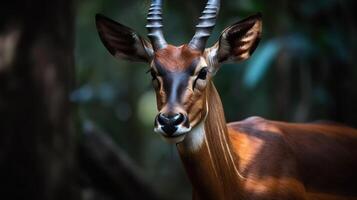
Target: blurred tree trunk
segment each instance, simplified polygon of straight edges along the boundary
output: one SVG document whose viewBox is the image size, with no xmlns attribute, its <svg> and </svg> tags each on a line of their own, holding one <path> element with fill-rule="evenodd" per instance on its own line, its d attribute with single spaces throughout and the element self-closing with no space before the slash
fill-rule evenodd
<svg viewBox="0 0 357 200">
<path fill-rule="evenodd" d="M 74 161 L 75 137 L 72 127 L 71 106 L 68 98 L 74 77 L 73 46 L 74 35 L 73 24 L 73 4 L 71 0 L 54 0 L 50 1 L 44 0 L 9 0 L 0 2 L 0 184 L 0 199 L 26 199 L 47 200 L 78 199 L 74 173 L 75 165 Z"/>
</svg>

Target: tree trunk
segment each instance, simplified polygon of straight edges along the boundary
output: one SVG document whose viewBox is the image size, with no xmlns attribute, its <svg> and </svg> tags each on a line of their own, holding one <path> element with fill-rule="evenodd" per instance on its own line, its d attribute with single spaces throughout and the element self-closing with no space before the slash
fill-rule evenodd
<svg viewBox="0 0 357 200">
<path fill-rule="evenodd" d="M 44 0 L 9 0 L 0 2 L 0 184 L 0 199 L 26 199 L 47 200 L 78 199 L 74 174 L 75 165 L 74 161 L 75 141 L 75 136 L 72 128 L 71 105 L 68 98 L 74 78 L 73 45 L 74 34 L 73 29 L 73 5 L 71 0 L 54 0 L 50 1 Z"/>
</svg>

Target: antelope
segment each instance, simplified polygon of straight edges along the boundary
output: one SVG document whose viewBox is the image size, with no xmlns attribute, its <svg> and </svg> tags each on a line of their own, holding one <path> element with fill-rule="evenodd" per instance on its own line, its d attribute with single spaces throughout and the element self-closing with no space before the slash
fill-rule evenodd
<svg viewBox="0 0 357 200">
<path fill-rule="evenodd" d="M 357 130 L 349 127 L 332 123 L 289 123 L 269 120 L 259 117 L 251 117 L 241 121 L 226 124 L 222 103 L 212 80 L 222 63 L 230 61 L 242 61 L 250 57 L 257 46 L 261 37 L 262 27 L 262 16 L 258 13 L 231 25 L 224 29 L 218 40 L 212 47 L 206 48 L 206 42 L 214 27 L 220 6 L 220 0 L 208 0 L 197 25 L 195 34 L 189 43 L 178 46 L 168 45 L 163 34 L 161 0 L 152 0 L 147 17 L 148 42 L 133 30 L 100 14 L 96 14 L 96 26 L 101 40 L 109 52 L 116 58 L 149 63 L 152 82 L 156 95 L 158 113 L 154 120 L 154 131 L 162 136 L 167 141 L 176 145 L 185 169 L 193 187 L 193 200 L 229 200 L 233 199 L 250 200 L 298 200 L 357 199 Z"/>
</svg>

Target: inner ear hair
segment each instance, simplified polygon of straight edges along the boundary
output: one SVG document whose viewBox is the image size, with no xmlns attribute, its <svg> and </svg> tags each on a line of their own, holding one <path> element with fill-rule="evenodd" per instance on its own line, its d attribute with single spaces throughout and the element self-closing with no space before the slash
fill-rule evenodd
<svg viewBox="0 0 357 200">
<path fill-rule="evenodd" d="M 258 45 L 261 37 L 262 27 L 262 15 L 259 13 L 251 16 L 233 24 L 225 29 L 222 33 L 219 40 L 217 45 L 215 45 L 217 49 L 216 55 L 217 57 L 217 61 L 221 63 L 228 60 L 239 61 L 244 60 L 250 57 Z"/>
</svg>

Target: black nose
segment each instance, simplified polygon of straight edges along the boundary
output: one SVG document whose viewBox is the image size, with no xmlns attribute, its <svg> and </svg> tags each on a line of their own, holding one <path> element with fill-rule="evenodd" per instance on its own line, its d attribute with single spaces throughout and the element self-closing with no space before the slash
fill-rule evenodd
<svg viewBox="0 0 357 200">
<path fill-rule="evenodd" d="M 172 115 L 168 115 L 160 113 L 158 117 L 158 121 L 161 125 L 168 126 L 173 126 L 178 125 L 184 121 L 184 115 L 180 113 Z"/>
<path fill-rule="evenodd" d="M 172 136 L 173 133 L 176 132 L 177 128 L 177 124 L 178 125 L 185 121 L 185 117 L 184 115 L 180 113 L 171 115 L 168 115 L 160 113 L 157 118 L 158 123 L 161 125 L 163 130 L 167 135 Z"/>
</svg>

